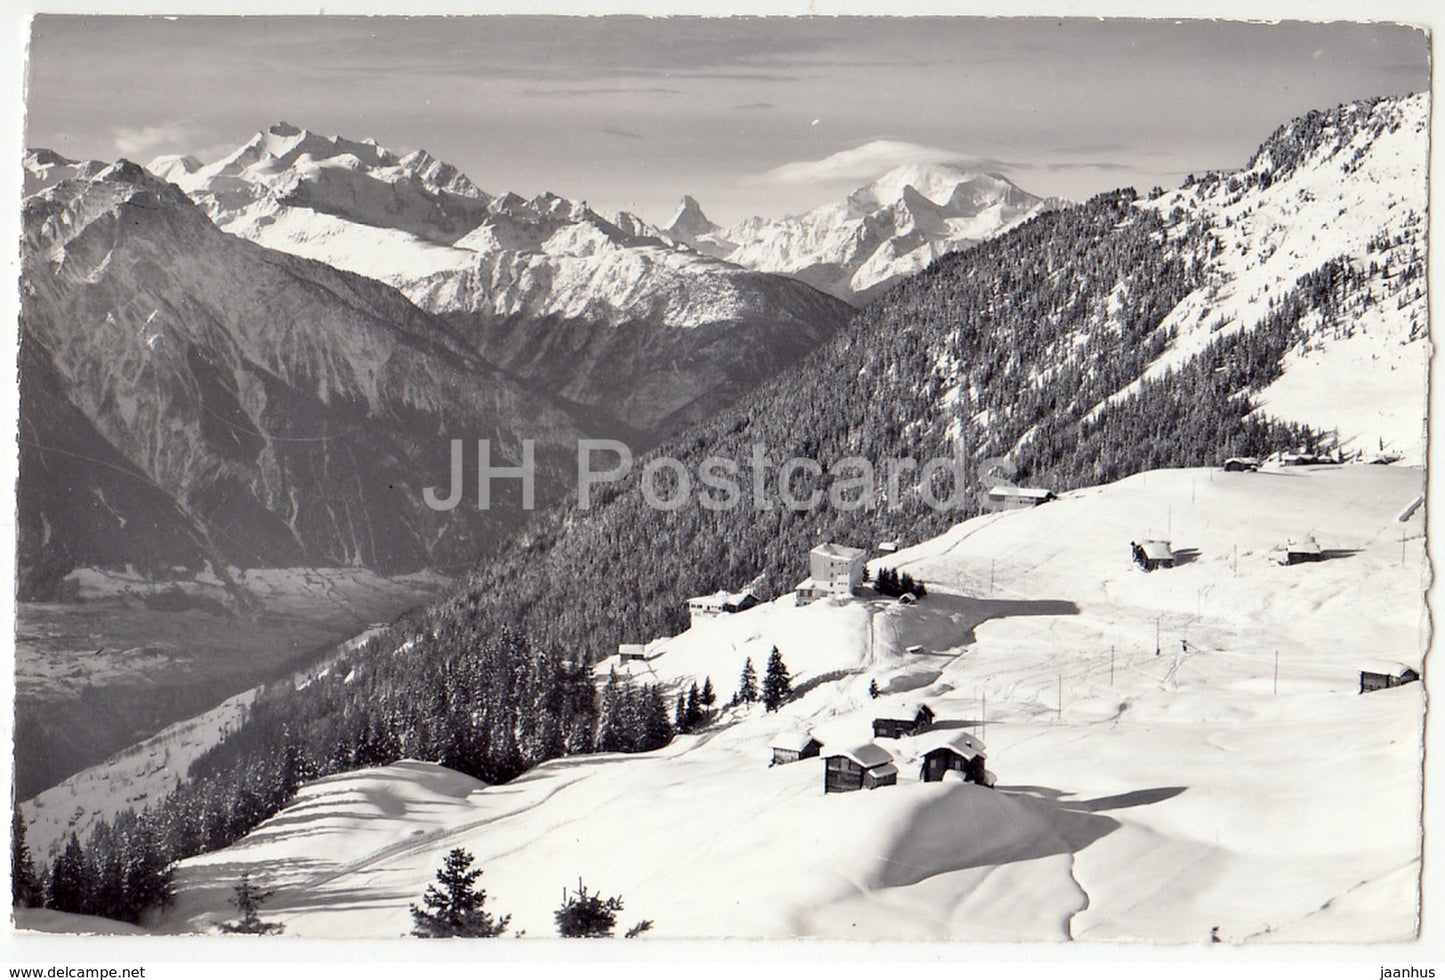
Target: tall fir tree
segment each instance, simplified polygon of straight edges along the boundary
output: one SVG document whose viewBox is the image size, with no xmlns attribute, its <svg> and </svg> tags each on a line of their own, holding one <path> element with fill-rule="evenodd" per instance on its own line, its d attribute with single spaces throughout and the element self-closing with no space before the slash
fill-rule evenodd
<svg viewBox="0 0 1445 980">
<path fill-rule="evenodd" d="M 15 806 L 12 817 L 12 899 L 15 907 L 39 907 L 43 901 L 39 878 L 26 838 L 25 824 L 19 809 Z"/>
<path fill-rule="evenodd" d="M 497 919 L 483 908 L 487 896 L 485 891 L 475 887 L 483 872 L 481 868 L 472 868 L 474 856 L 461 847 L 451 849 L 436 873 L 436 883 L 429 884 L 423 896 L 423 907 L 412 904 L 410 909 L 414 924 L 413 935 L 425 938 L 467 937 L 474 938 L 493 938 L 505 931 L 512 917 L 508 914 Z"/>
<path fill-rule="evenodd" d="M 55 858 L 49 877 L 49 892 L 47 906 L 61 911 L 83 914 L 91 914 L 92 882 L 84 852 L 76 835 L 72 832 L 62 852 Z"/>
<path fill-rule="evenodd" d="M 736 700 L 741 703 L 747 704 L 755 702 L 758 698 L 758 684 L 756 672 L 750 657 L 746 660 L 742 670 Z"/>
<path fill-rule="evenodd" d="M 792 692 L 790 675 L 776 645 L 772 650 L 766 667 L 762 690 L 762 697 L 767 711 L 775 711 L 791 697 Z"/>
</svg>

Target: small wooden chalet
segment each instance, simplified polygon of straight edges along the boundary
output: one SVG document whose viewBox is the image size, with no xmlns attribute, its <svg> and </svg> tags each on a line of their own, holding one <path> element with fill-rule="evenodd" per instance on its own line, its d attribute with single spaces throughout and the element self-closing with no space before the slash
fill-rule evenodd
<svg viewBox="0 0 1445 980">
<path fill-rule="evenodd" d="M 712 619 L 722 615 L 736 613 L 748 610 L 759 604 L 761 600 L 749 588 L 735 593 L 730 593 L 725 590 L 721 590 L 711 595 L 689 598 L 688 605 L 691 625 L 695 626 L 700 622 Z"/>
<path fill-rule="evenodd" d="M 1133 561 L 1146 571 L 1152 571 L 1158 568 L 1173 568 L 1176 560 L 1169 541 L 1151 539 L 1138 543 L 1134 542 L 1130 543 Z"/>
<path fill-rule="evenodd" d="M 874 738 L 897 738 L 907 735 L 916 735 L 928 730 L 932 725 L 936 715 L 927 704 L 914 705 L 900 705 L 894 712 L 887 716 L 875 718 L 872 723 Z"/>
<path fill-rule="evenodd" d="M 1005 511 L 1029 509 L 1058 498 L 1053 492 L 1045 488 L 1030 487 L 996 486 L 987 491 L 989 502 L 997 508 Z"/>
<path fill-rule="evenodd" d="M 1308 562 L 1318 562 L 1324 560 L 1325 556 L 1320 546 L 1314 539 L 1310 538 L 1300 542 L 1290 541 L 1273 549 L 1270 556 L 1279 564 L 1288 566 Z"/>
<path fill-rule="evenodd" d="M 967 732 L 951 731 L 924 754 L 920 777 L 925 782 L 940 782 L 948 771 L 960 772 L 965 781 L 987 785 L 989 781 L 985 765 L 986 759 L 985 748 L 979 740 Z"/>
<path fill-rule="evenodd" d="M 822 744 L 808 732 L 793 732 L 780 734 L 771 744 L 772 754 L 772 764 L 776 765 L 792 763 L 802 759 L 818 757 Z"/>
<path fill-rule="evenodd" d="M 647 657 L 645 645 L 641 644 L 621 643 L 618 648 L 619 660 L 620 663 L 626 663 L 632 661 L 645 661 Z"/>
<path fill-rule="evenodd" d="M 897 772 L 890 753 L 873 743 L 868 743 L 853 749 L 837 751 L 826 757 L 825 772 L 825 793 L 846 792 L 896 784 Z"/>
<path fill-rule="evenodd" d="M 1257 471 L 1260 467 L 1260 461 L 1254 457 L 1231 457 L 1224 460 L 1223 466 L 1223 470 L 1228 472 Z"/>
<path fill-rule="evenodd" d="M 1382 689 L 1397 687 L 1421 679 L 1418 671 L 1407 665 L 1396 662 L 1378 662 L 1368 664 L 1360 673 L 1360 694 Z"/>
</svg>

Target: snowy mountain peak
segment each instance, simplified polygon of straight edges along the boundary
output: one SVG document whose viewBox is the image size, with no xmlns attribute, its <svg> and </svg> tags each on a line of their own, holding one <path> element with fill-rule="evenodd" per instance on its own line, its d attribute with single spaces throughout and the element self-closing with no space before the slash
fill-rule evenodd
<svg viewBox="0 0 1445 980">
<path fill-rule="evenodd" d="M 1039 212 L 1060 204 L 1033 196 L 997 174 L 977 174 L 946 164 L 910 164 L 898 167 L 853 192 L 844 202 L 822 206 L 804 214 L 778 219 L 750 218 L 723 230 L 709 222 L 695 201 L 686 196 L 665 233 L 699 252 L 761 271 L 788 274 L 848 302 L 865 303 L 894 283 L 929 266 L 938 257 L 995 236 Z"/>
<path fill-rule="evenodd" d="M 691 195 L 684 195 L 675 213 L 663 230 L 672 237 L 682 239 L 716 232 L 719 228 L 708 219 L 699 203 Z"/>
<path fill-rule="evenodd" d="M 850 195 L 849 201 L 861 210 L 870 211 L 903 201 L 906 190 L 911 189 L 937 206 L 947 206 L 958 187 L 973 180 L 977 176 L 953 166 L 940 164 L 915 164 L 904 164 L 892 170 Z"/>
</svg>

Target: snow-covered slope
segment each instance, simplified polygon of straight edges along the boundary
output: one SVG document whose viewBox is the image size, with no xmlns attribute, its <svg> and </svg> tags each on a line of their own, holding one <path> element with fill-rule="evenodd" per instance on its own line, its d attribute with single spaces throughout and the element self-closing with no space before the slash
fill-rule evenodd
<svg viewBox="0 0 1445 980">
<path fill-rule="evenodd" d="M 1348 453 L 1387 453 L 1418 463 L 1424 459 L 1425 384 L 1429 347 L 1425 275 L 1429 97 L 1422 94 L 1351 104 L 1302 117 L 1276 131 L 1241 172 L 1205 176 L 1147 203 L 1182 228 L 1203 223 L 1213 241 L 1205 284 L 1170 313 L 1161 328 L 1177 334 L 1147 376 L 1157 376 L 1197 355 L 1214 336 L 1253 328 L 1300 278 L 1334 259 L 1344 260 L 1364 281 L 1340 286 L 1340 312 L 1330 317 L 1310 316 L 1304 336 L 1286 356 L 1283 375 L 1258 396 L 1261 413 L 1327 430 L 1337 429 L 1342 450 Z"/>
<path fill-rule="evenodd" d="M 997 174 L 972 174 L 949 166 L 912 164 L 899 167 L 852 193 L 845 201 L 820 207 L 803 214 L 776 219 L 753 217 L 724 230 L 709 221 L 694 198 L 685 197 L 665 233 L 703 252 L 756 270 L 791 275 L 856 305 L 866 302 L 899 280 L 924 269 L 938 257 L 995 236 L 1060 201 L 1035 198 Z"/>
<path fill-rule="evenodd" d="M 420 150 L 402 157 L 372 142 L 324 137 L 280 122 L 211 165 L 166 156 L 151 163 L 152 171 L 183 188 L 223 230 L 279 250 L 393 284 L 422 308 L 447 317 L 489 359 L 571 401 L 601 409 L 628 428 L 652 434 L 707 415 L 831 336 L 849 308 L 791 279 L 757 274 L 677 246 L 655 228 L 629 213 L 605 218 L 583 203 L 545 192 L 527 200 L 512 192 L 492 198 L 455 169 Z"/>
<path fill-rule="evenodd" d="M 231 915 L 226 898 L 242 870 L 276 893 L 264 913 L 297 936 L 404 935 L 408 912 L 451 847 L 476 853 L 492 911 L 514 914 L 512 928 L 549 936 L 560 890 L 577 882 L 626 899 L 622 925 L 649 917 L 659 937 L 732 935 L 1206 942 L 1214 929 L 1224 942 L 1406 939 L 1417 928 L 1423 685 L 1358 695 L 1358 672 L 1365 654 L 1419 663 L 1423 642 L 1421 514 L 1395 519 L 1422 490 L 1419 469 L 1358 466 L 1231 474 L 1202 469 L 1149 472 L 1026 511 L 980 517 L 879 561 L 925 579 L 931 594 L 913 607 L 874 598 L 796 607 L 786 598 L 653 644 L 649 672 L 679 686 L 709 675 L 725 697 L 745 656 L 758 665 L 775 644 L 792 670 L 799 697 L 778 712 L 730 708 L 710 727 L 649 755 L 562 758 L 495 788 L 417 760 L 321 780 L 234 847 L 182 863 L 177 904 L 154 925 L 162 932 L 205 930 Z M 922 699 L 939 715 L 935 732 L 883 743 L 898 763 L 899 786 L 825 796 L 821 758 L 771 768 L 769 746 L 776 734 L 811 729 L 829 748 L 868 739 L 871 718 Z M 998 787 L 918 782 L 919 758 L 939 736 L 961 728 L 984 740 Z M 1144 574 L 1129 561 L 1128 541 L 1168 536 L 1184 561 L 1177 568 Z M 1312 533 L 1329 555 L 1322 563 L 1283 568 L 1266 557 L 1276 543 Z"/>
</svg>

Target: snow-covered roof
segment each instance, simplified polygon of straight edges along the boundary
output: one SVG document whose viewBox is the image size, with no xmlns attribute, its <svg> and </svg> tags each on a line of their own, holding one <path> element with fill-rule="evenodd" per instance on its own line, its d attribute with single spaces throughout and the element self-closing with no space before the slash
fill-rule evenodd
<svg viewBox="0 0 1445 980">
<path fill-rule="evenodd" d="M 919 701 L 903 700 L 888 703 L 881 707 L 874 717 L 879 719 L 902 720 L 913 721 L 919 712 L 927 710 L 930 715 L 934 713 L 926 703 Z"/>
<path fill-rule="evenodd" d="M 618 648 L 619 654 L 627 656 L 640 656 L 645 654 L 645 645 L 632 643 L 621 643 Z"/>
<path fill-rule="evenodd" d="M 806 731 L 782 732 L 772 740 L 770 747 L 776 749 L 801 752 L 814 740 L 812 733 Z"/>
<path fill-rule="evenodd" d="M 897 551 L 899 547 L 899 542 L 895 540 L 880 541 L 877 547 L 880 552 L 892 553 Z"/>
<path fill-rule="evenodd" d="M 1282 547 L 1287 553 L 1306 554 L 1322 554 L 1322 550 L 1319 544 L 1313 539 L 1307 539 L 1303 541 L 1288 541 Z"/>
<path fill-rule="evenodd" d="M 1169 560 L 1174 557 L 1171 549 L 1170 542 L 1162 540 L 1146 540 L 1139 545 L 1148 560 Z"/>
<path fill-rule="evenodd" d="M 811 554 L 827 558 L 833 558 L 851 561 L 864 555 L 863 549 L 838 544 L 830 542 L 826 542 L 812 549 Z"/>
<path fill-rule="evenodd" d="M 1418 665 L 1412 666 L 1401 661 L 1385 659 L 1372 658 L 1361 661 L 1359 665 L 1362 671 L 1390 676 L 1398 676 L 1403 672 L 1408 669 L 1418 672 Z"/>
<path fill-rule="evenodd" d="M 971 734 L 960 730 L 945 730 L 929 732 L 917 737 L 917 744 L 921 753 L 926 753 L 942 748 L 946 748 L 965 758 L 986 757 L 986 749 L 983 743 Z"/>
<path fill-rule="evenodd" d="M 1256 457 L 1248 456 L 1237 456 L 1228 458 L 1224 461 L 1226 465 L 1232 463 L 1255 467 L 1259 466 L 1260 462 Z"/>
<path fill-rule="evenodd" d="M 838 749 L 829 753 L 831 755 L 840 755 L 850 759 L 866 769 L 871 769 L 891 763 L 893 757 L 888 751 L 874 743 L 870 742 L 848 749 Z"/>
<path fill-rule="evenodd" d="M 988 493 L 990 497 L 1005 498 L 1009 497 L 1042 500 L 1052 496 L 1053 492 L 1045 488 L 1031 487 L 996 487 L 990 489 Z"/>
<path fill-rule="evenodd" d="M 871 774 L 876 777 L 897 776 L 898 772 L 896 766 L 891 763 L 888 763 L 880 766 L 868 767 Z"/>
</svg>

